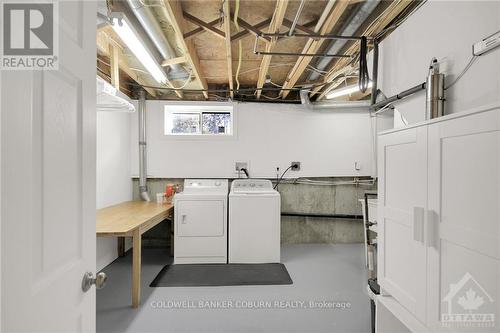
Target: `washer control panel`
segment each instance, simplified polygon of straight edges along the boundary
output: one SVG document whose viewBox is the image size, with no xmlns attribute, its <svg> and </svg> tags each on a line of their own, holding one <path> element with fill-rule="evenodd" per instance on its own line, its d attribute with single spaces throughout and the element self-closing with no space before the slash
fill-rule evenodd
<svg viewBox="0 0 500 333">
<path fill-rule="evenodd" d="M 253 179 L 237 179 L 232 182 L 231 186 L 231 190 L 237 192 L 260 191 L 268 191 L 273 190 L 273 186 L 271 180 Z"/>
</svg>

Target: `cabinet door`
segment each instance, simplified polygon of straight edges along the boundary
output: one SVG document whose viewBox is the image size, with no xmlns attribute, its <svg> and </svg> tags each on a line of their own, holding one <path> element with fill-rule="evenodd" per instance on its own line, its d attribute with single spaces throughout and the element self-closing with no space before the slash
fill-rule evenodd
<svg viewBox="0 0 500 333">
<path fill-rule="evenodd" d="M 424 245 L 424 223 L 427 198 L 427 127 L 417 127 L 380 136 L 378 147 L 379 185 L 378 224 L 379 255 L 378 260 L 378 279 L 384 293 L 391 295 L 404 307 L 418 319 L 425 323 L 426 283 L 426 249 Z"/>
<path fill-rule="evenodd" d="M 454 332 L 499 332 L 500 304 L 500 111 L 496 110 L 434 124 L 429 126 L 429 176 L 428 180 L 429 194 L 429 215 L 427 228 L 429 272 L 428 325 L 435 332 L 445 331 Z"/>
</svg>

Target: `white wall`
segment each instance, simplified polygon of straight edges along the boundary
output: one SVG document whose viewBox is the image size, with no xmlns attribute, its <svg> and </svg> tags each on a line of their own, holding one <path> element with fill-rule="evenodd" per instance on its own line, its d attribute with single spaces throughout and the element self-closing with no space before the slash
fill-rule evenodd
<svg viewBox="0 0 500 333">
<path fill-rule="evenodd" d="M 132 184 L 130 176 L 130 135 L 131 129 L 130 124 L 131 114 L 119 112 L 97 112 L 97 169 L 96 178 L 97 192 L 96 201 L 97 209 L 126 201 L 132 200 Z M 117 255 L 117 242 L 116 238 L 107 238 L 97 237 L 97 258 L 96 265 L 98 271 L 116 259 Z"/>
<path fill-rule="evenodd" d="M 292 105 L 261 103 L 235 103 L 234 110 L 237 124 L 235 138 L 178 139 L 163 134 L 164 106 L 168 104 L 163 101 L 147 101 L 147 120 L 148 176 L 155 177 L 189 178 L 196 177 L 237 177 L 234 167 L 235 161 L 250 161 L 249 169 L 252 177 L 275 177 L 277 165 L 282 172 L 293 161 L 301 161 L 301 172 L 291 172 L 287 175 L 291 177 L 306 176 L 348 176 L 372 174 L 372 146 L 370 120 L 367 110 L 329 111 L 311 111 L 299 105 Z M 138 175 L 138 166 L 137 131 L 132 131 L 132 175 Z M 137 128 L 137 113 L 132 118 L 132 128 Z M 362 169 L 358 172 L 353 168 L 356 161 L 361 163 Z"/>
<path fill-rule="evenodd" d="M 454 80 L 471 58 L 472 44 L 500 30 L 500 1 L 429 1 L 381 43 L 380 50 L 380 87 L 386 96 L 391 96 L 425 81 L 430 61 L 434 56 L 442 63 L 441 68 L 446 75 L 446 83 Z M 480 57 L 458 83 L 446 92 L 445 113 L 454 113 L 482 106 L 500 103 L 500 48 Z M 396 107 L 411 124 L 425 119 L 425 93 L 421 92 L 397 103 Z"/>
</svg>

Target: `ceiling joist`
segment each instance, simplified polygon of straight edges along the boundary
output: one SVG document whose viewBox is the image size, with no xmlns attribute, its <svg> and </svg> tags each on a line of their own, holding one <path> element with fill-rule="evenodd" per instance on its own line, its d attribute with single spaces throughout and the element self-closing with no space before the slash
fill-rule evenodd
<svg viewBox="0 0 500 333">
<path fill-rule="evenodd" d="M 288 0 L 277 0 L 275 9 L 270 26 L 269 25 L 268 33 L 279 33 L 279 30 L 283 23 L 284 17 L 288 4 Z M 264 55 L 262 59 L 259 74 L 257 85 L 257 99 L 260 99 L 261 93 L 261 89 L 264 85 L 266 77 L 268 73 L 269 67 L 271 61 L 272 55 Z M 277 42 L 277 38 L 273 37 L 270 42 L 266 44 L 266 52 L 272 52 Z"/>
<path fill-rule="evenodd" d="M 190 38 L 189 40 L 184 40 L 185 21 L 180 1 L 178 0 L 164 0 L 165 8 L 170 19 L 170 22 L 174 29 L 179 44 L 183 51 L 187 61 L 192 69 L 192 71 L 201 89 L 206 90 L 202 92 L 206 99 L 208 99 L 208 91 L 207 93 L 208 85 L 206 79 L 201 76 L 201 69 L 198 56 Z"/>
<path fill-rule="evenodd" d="M 225 43 L 226 53 L 227 69 L 227 73 L 231 98 L 235 97 L 234 96 L 233 88 L 234 88 L 233 82 L 232 65 L 232 61 L 231 38 L 231 22 L 230 5 L 229 0 L 224 0 L 223 6 L 224 24 L 224 29 L 226 38 L 224 39 Z"/>
</svg>

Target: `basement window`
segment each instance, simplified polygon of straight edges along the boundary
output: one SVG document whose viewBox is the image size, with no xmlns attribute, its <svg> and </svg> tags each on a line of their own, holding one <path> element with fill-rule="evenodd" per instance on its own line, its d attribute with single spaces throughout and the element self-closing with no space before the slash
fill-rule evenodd
<svg viewBox="0 0 500 333">
<path fill-rule="evenodd" d="M 164 134 L 172 136 L 231 136 L 233 133 L 233 111 L 232 106 L 199 106 L 177 105 L 166 105 L 164 112 Z"/>
</svg>

